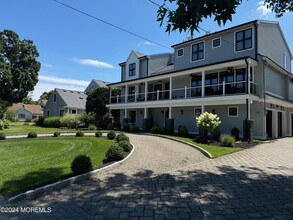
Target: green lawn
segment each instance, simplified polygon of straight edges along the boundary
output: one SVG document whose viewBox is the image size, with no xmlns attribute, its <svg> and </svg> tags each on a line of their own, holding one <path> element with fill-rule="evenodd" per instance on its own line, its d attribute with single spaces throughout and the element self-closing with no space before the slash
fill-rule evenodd
<svg viewBox="0 0 293 220">
<path fill-rule="evenodd" d="M 184 141 L 185 141 L 192 144 L 196 145 L 199 147 L 200 147 L 208 152 L 212 155 L 212 158 L 216 158 L 221 156 L 229 154 L 243 150 L 243 148 L 239 148 L 233 147 L 235 148 L 227 147 L 215 146 L 211 145 L 198 143 L 193 140 L 195 139 L 182 137 L 174 136 L 167 136 L 169 137 Z"/>
<path fill-rule="evenodd" d="M 44 133 L 49 132 L 61 131 L 64 132 L 70 132 L 68 131 L 76 132 L 76 129 L 68 129 L 52 128 L 48 128 L 36 126 L 31 124 L 29 125 L 24 125 L 24 122 L 12 122 L 11 124 L 11 128 L 8 129 L 0 130 L 0 133 L 3 133 L 7 135 L 12 134 L 26 134 L 30 132 Z"/>
<path fill-rule="evenodd" d="M 0 194 L 7 196 L 39 186 L 54 182 L 60 179 L 67 177 L 71 175 L 70 165 L 75 156 L 81 154 L 85 154 L 91 157 L 94 166 L 99 166 L 105 158 L 105 154 L 111 145 L 116 144 L 116 142 L 105 138 L 85 137 L 78 138 L 76 137 L 63 137 L 59 138 L 46 138 L 28 139 L 8 140 L 0 141 Z"/>
</svg>

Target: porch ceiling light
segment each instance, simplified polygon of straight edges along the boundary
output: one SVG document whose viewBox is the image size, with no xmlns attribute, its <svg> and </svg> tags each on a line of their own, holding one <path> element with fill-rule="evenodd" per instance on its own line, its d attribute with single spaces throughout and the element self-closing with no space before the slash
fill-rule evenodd
<svg viewBox="0 0 293 220">
<path fill-rule="evenodd" d="M 227 70 L 228 74 L 229 73 L 233 71 L 233 68 L 232 67 L 228 67 Z"/>
</svg>

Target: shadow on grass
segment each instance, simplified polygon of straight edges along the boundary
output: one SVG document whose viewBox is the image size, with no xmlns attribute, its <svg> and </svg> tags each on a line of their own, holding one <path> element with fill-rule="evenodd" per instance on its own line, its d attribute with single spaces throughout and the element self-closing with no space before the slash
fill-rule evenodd
<svg viewBox="0 0 293 220">
<path fill-rule="evenodd" d="M 11 196 L 12 196 L 17 193 L 20 193 L 27 190 L 33 189 L 37 187 L 52 183 L 62 178 L 62 179 L 70 176 L 70 174 L 68 175 L 64 175 L 64 171 L 65 167 L 56 168 L 49 168 L 27 173 L 25 176 L 14 179 L 4 182 L 1 188 L 0 189 L 0 193 L 6 197 Z"/>
</svg>

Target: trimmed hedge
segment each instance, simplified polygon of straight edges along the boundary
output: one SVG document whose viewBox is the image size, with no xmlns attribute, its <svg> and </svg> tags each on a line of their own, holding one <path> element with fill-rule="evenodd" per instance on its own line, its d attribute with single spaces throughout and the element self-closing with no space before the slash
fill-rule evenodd
<svg viewBox="0 0 293 220">
<path fill-rule="evenodd" d="M 45 118 L 43 123 L 44 127 L 50 127 L 59 128 L 61 125 L 61 117 L 59 116 L 52 116 L 54 117 L 49 117 Z"/>
<path fill-rule="evenodd" d="M 114 145 L 109 148 L 109 149 L 106 153 L 106 161 L 109 162 L 122 160 L 124 157 L 124 152 L 123 148 L 122 148 L 119 146 Z"/>
<path fill-rule="evenodd" d="M 27 138 L 37 138 L 37 133 L 35 132 L 29 132 L 27 136 Z"/>
<path fill-rule="evenodd" d="M 95 137 L 102 137 L 103 133 L 99 131 L 97 132 L 95 132 Z"/>
<path fill-rule="evenodd" d="M 83 137 L 84 136 L 84 132 L 80 131 L 79 131 L 77 132 L 76 133 L 76 137 Z"/>
<path fill-rule="evenodd" d="M 108 139 L 113 140 L 115 139 L 116 135 L 117 134 L 113 131 L 110 131 L 107 135 Z"/>
<path fill-rule="evenodd" d="M 60 132 L 54 132 L 53 136 L 56 137 L 60 137 Z"/>
<path fill-rule="evenodd" d="M 126 133 L 120 133 L 116 136 L 116 140 L 119 144 L 120 141 L 128 141 L 129 143 L 129 137 L 124 134 Z"/>
<path fill-rule="evenodd" d="M 137 125 L 133 124 L 130 126 L 130 132 L 139 132 L 140 130 L 140 129 Z"/>
<path fill-rule="evenodd" d="M 163 133 L 163 129 L 159 126 L 158 125 L 154 125 L 151 129 L 150 132 L 154 134 L 162 134 Z"/>
<path fill-rule="evenodd" d="M 131 151 L 132 147 L 132 146 L 128 141 L 124 140 L 122 141 L 120 141 L 119 144 L 120 147 L 123 148 L 124 151 L 127 152 Z"/>
<path fill-rule="evenodd" d="M 77 175 L 89 172 L 93 170 L 93 166 L 90 157 L 85 155 L 79 155 L 75 157 L 71 164 L 71 171 L 76 175 Z"/>
<path fill-rule="evenodd" d="M 6 139 L 6 135 L 4 133 L 0 133 L 0 140 L 5 140 Z"/>
<path fill-rule="evenodd" d="M 186 126 L 182 125 L 180 127 L 179 125 L 178 132 L 178 136 L 183 137 L 187 137 L 188 135 L 188 128 L 187 130 Z"/>
<path fill-rule="evenodd" d="M 223 146 L 230 147 L 234 147 L 235 145 L 235 137 L 228 135 L 224 135 L 220 137 L 220 141 Z"/>
</svg>

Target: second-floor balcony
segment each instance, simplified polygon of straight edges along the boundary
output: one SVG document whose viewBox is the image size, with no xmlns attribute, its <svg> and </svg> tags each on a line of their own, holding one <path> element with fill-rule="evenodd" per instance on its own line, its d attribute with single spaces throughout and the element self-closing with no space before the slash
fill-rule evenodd
<svg viewBox="0 0 293 220">
<path fill-rule="evenodd" d="M 188 87 L 187 86 L 170 90 L 157 90 L 149 92 L 143 93 L 136 93 L 134 92 L 127 95 L 119 95 L 110 97 L 110 104 L 130 103 L 137 102 L 145 102 L 167 100 L 189 99 L 193 99 L 203 97 L 221 96 L 225 96 L 245 94 L 249 93 L 250 94 L 256 94 L 256 83 L 252 82 L 247 83 L 246 81 L 242 81 L 229 83 L 225 83 L 225 80 L 223 83 L 202 86 Z"/>
</svg>

